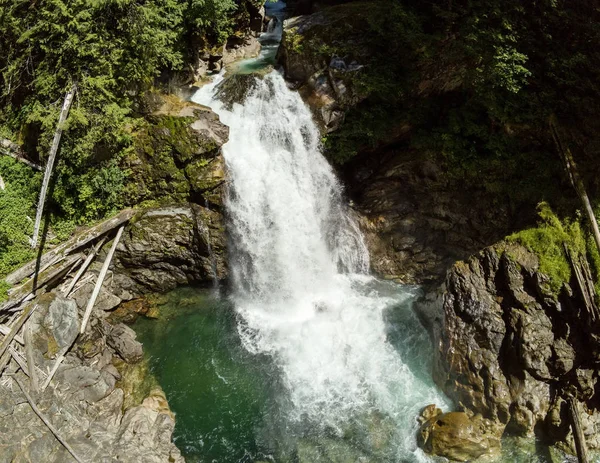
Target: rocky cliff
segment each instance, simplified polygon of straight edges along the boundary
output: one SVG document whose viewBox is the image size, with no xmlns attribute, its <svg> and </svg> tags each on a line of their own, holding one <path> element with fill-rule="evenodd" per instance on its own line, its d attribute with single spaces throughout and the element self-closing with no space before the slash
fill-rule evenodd
<svg viewBox="0 0 600 463">
<path fill-rule="evenodd" d="M 530 127 L 508 123 L 499 127 L 477 104 L 466 78 L 470 63 L 458 60 L 450 51 L 455 45 L 449 40 L 433 40 L 416 26 L 417 19 L 407 10 L 384 1 L 368 2 L 355 1 L 321 9 L 312 14 L 286 20 L 279 58 L 287 79 L 300 91 L 321 125 L 326 155 L 337 168 L 361 221 L 372 258 L 372 269 L 381 276 L 405 283 L 439 283 L 453 263 L 497 242 L 509 234 L 534 222 L 536 204 L 543 198 L 566 202 L 573 198 L 563 194 L 560 165 L 547 135 Z M 488 147 L 500 141 L 514 151 L 506 161 L 497 152 L 487 153 Z M 479 138 L 493 137 L 494 141 L 480 142 Z M 548 156 L 557 162 L 549 164 Z"/>
<path fill-rule="evenodd" d="M 463 409 L 480 414 L 498 425 L 498 432 L 526 436 L 536 435 L 550 443 L 563 442 L 574 453 L 567 400 L 574 399 L 581 412 L 583 431 L 590 449 L 600 449 L 600 409 L 598 371 L 600 360 L 600 332 L 598 322 L 586 309 L 584 298 L 574 281 L 564 284 L 558 293 L 550 287 L 548 277 L 539 271 L 539 260 L 534 254 L 518 244 L 502 243 L 486 249 L 465 261 L 456 263 L 449 272 L 445 284 L 436 293 L 430 293 L 426 303 L 420 305 L 421 313 L 434 334 L 437 351 L 435 379 L 447 394 Z"/>
<path fill-rule="evenodd" d="M 225 254 L 226 242 L 221 202 L 225 177 L 220 147 L 227 141 L 228 130 L 209 109 L 165 96 L 161 106 L 153 115 L 154 119 L 135 135 L 135 148 L 126 161 L 132 174 L 127 200 L 138 205 L 138 211 L 127 210 L 89 230 L 79 230 L 63 248 L 75 249 L 79 258 L 71 257 L 66 260 L 81 264 L 85 251 L 105 236 L 110 241 L 114 236 L 112 222 L 126 225 L 84 331 L 79 335 L 83 316 L 106 258 L 109 245 L 105 243 L 98 256 L 70 292 L 66 289 L 74 273 L 64 272 L 38 290 L 35 299 L 14 309 L 32 313 L 22 335 L 18 334 L 9 349 L 11 353 L 2 356 L 3 366 L 0 370 L 0 461 L 74 462 L 72 457 L 30 407 L 15 379 L 24 384 L 41 412 L 82 461 L 182 462 L 183 458 L 172 441 L 175 418 L 160 387 L 153 382 L 143 358 L 143 348 L 132 329 L 122 323 L 148 311 L 148 304 L 144 297 L 155 292 L 164 292 L 186 284 L 210 285 L 227 277 Z M 6 312 L 0 312 L 3 344 L 16 319 Z M 37 386 L 27 377 L 27 365 L 36 364 Z M 15 280 L 16 286 L 34 270 L 34 263 Z M 25 338 L 32 351 L 25 353 Z M 54 377 L 48 373 L 56 366 Z"/>
</svg>

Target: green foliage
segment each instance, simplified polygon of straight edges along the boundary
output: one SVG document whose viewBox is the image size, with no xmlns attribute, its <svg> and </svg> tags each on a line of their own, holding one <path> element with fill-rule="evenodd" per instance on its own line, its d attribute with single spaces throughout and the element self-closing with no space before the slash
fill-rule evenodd
<svg viewBox="0 0 600 463">
<path fill-rule="evenodd" d="M 233 22 L 232 13 L 236 10 L 238 6 L 234 0 L 190 0 L 186 15 L 190 15 L 192 24 L 198 34 L 207 36 L 218 43 L 224 42 L 233 32 Z"/>
<path fill-rule="evenodd" d="M 48 243 L 66 239 L 76 226 L 100 219 L 125 205 L 127 189 L 131 187 L 130 171 L 123 167 L 134 151 L 135 128 L 147 125 L 148 96 L 158 93 L 156 86 L 164 74 L 185 68 L 196 45 L 192 37 L 203 36 L 206 46 L 220 45 L 233 32 L 238 16 L 247 11 L 249 0 L 172 0 L 0 0 L 0 136 L 18 142 L 32 159 L 43 165 L 51 145 L 65 93 L 76 83 L 77 89 L 74 101 L 65 124 L 46 206 L 50 218 Z M 32 230 L 32 221 L 27 217 L 34 217 L 42 175 L 3 157 L 0 161 L 0 173 L 8 186 L 0 195 L 0 277 L 34 256 L 28 242 Z"/>
<path fill-rule="evenodd" d="M 8 291 L 12 285 L 8 284 L 5 280 L 0 280 L 0 302 L 1 302 L 7 299 L 8 295 Z"/>
<path fill-rule="evenodd" d="M 41 187 L 41 174 L 37 173 L 33 174 L 30 168 L 13 160 L 12 158 L 0 157 L 0 173 L 5 181 L 6 189 L 0 192 L 0 277 L 5 275 L 21 264 L 35 257 L 35 253 L 30 247 L 29 240 L 33 231 L 33 220 L 30 218 L 35 216 L 35 196 L 34 189 Z"/>
<path fill-rule="evenodd" d="M 561 220 L 556 216 L 547 203 L 540 203 L 538 210 L 540 221 L 536 227 L 523 230 L 508 237 L 508 241 L 518 242 L 528 248 L 537 255 L 540 261 L 540 271 L 549 276 L 551 287 L 558 293 L 563 283 L 569 283 L 571 276 L 571 269 L 564 248 L 565 244 L 575 255 L 586 255 L 588 251 L 588 241 L 590 237 L 582 228 L 580 217 L 572 221 L 568 219 Z M 596 271 L 600 269 L 597 251 L 592 256 Z"/>
</svg>

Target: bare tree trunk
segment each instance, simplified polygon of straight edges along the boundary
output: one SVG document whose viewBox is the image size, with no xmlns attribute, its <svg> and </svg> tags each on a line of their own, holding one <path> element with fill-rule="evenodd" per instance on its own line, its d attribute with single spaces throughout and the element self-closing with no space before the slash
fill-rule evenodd
<svg viewBox="0 0 600 463">
<path fill-rule="evenodd" d="M 569 415 L 570 415 L 574 441 L 575 441 L 578 461 L 580 463 L 589 463 L 586 441 L 582 428 L 577 403 L 574 398 L 569 398 L 568 402 L 569 408 Z"/>
<path fill-rule="evenodd" d="M 101 289 L 105 277 L 113 257 L 114 253 L 122 235 L 125 225 L 121 225 L 113 241 L 112 246 L 107 255 L 93 291 L 89 301 L 88 302 L 81 326 L 80 332 L 82 335 L 85 331 L 86 326 L 91 314 L 93 307 Z"/>
<path fill-rule="evenodd" d="M 36 309 L 37 309 L 38 305 L 36 304 L 30 304 L 24 311 L 18 319 L 11 328 L 10 332 L 6 336 L 3 341 L 0 345 L 0 373 L 2 372 L 7 364 L 11 357 L 9 352 L 7 352 L 9 347 L 11 343 L 15 337 L 19 332 L 27 320 Z"/>
<path fill-rule="evenodd" d="M 5 184 L 3 179 L 0 175 L 0 190 L 5 190 Z"/>
<path fill-rule="evenodd" d="M 51 178 L 56 155 L 58 150 L 63 129 L 63 125 L 67 117 L 77 88 L 76 84 L 73 84 L 72 88 L 67 93 L 65 97 L 54 136 L 46 166 L 45 173 L 37 207 L 33 236 L 31 242 L 31 247 L 34 248 L 37 246 L 38 235 L 44 208 L 45 200 L 49 183 Z"/>
<path fill-rule="evenodd" d="M 28 372 L 28 376 L 30 377 L 30 389 L 33 393 L 37 393 L 39 388 L 39 384 L 36 370 L 35 365 L 33 349 L 33 342 L 31 328 L 31 321 L 29 321 L 24 327 L 25 352 L 26 356 Z"/>
<path fill-rule="evenodd" d="M 115 216 L 100 223 L 82 232 L 77 234 L 66 242 L 54 248 L 43 255 L 39 262 L 40 269 L 43 269 L 54 264 L 69 254 L 88 245 L 88 243 L 105 234 L 111 231 L 130 219 L 137 212 L 133 209 L 125 209 Z M 5 281 L 10 284 L 16 284 L 35 273 L 38 262 L 34 259 L 6 276 Z"/>
<path fill-rule="evenodd" d="M 106 236 L 103 236 L 93 249 L 91 249 L 86 259 L 78 271 L 65 291 L 64 294 L 65 297 L 69 296 L 75 285 L 91 263 L 103 245 L 106 239 Z"/>
<path fill-rule="evenodd" d="M 577 193 L 584 207 L 586 213 L 591 224 L 594 238 L 596 244 L 599 252 L 600 252 L 600 230 L 592 206 L 577 168 L 575 161 L 569 148 L 563 145 L 554 121 L 550 120 L 550 126 L 557 149 L 562 159 L 569 176 L 570 181 Z"/>
</svg>

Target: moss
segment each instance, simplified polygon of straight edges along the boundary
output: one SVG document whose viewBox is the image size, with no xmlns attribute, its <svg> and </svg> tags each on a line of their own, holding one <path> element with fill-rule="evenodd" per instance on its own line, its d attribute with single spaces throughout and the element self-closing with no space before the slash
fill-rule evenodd
<svg viewBox="0 0 600 463">
<path fill-rule="evenodd" d="M 538 256 L 540 263 L 540 271 L 550 277 L 550 286 L 557 293 L 564 283 L 568 283 L 571 278 L 571 268 L 563 246 L 568 246 L 570 251 L 577 255 L 588 255 L 588 248 L 589 236 L 582 228 L 579 217 L 575 220 L 561 219 L 552 211 L 547 203 L 539 203 L 538 210 L 540 220 L 537 226 L 518 232 L 506 238 L 510 242 L 517 242 L 528 248 Z M 596 252 L 591 254 L 592 258 L 597 273 L 600 261 Z"/>
<path fill-rule="evenodd" d="M 304 37 L 298 33 L 298 28 L 292 28 L 287 30 L 285 36 L 285 43 L 286 49 L 299 54 L 304 51 L 303 43 Z"/>
<path fill-rule="evenodd" d="M 60 347 L 57 342 L 55 338 L 52 336 L 48 336 L 47 349 L 45 355 L 46 358 L 51 359 L 55 358 L 58 353 L 60 349 Z"/>
<path fill-rule="evenodd" d="M 113 362 L 121 377 L 116 386 L 122 389 L 124 393 L 123 411 L 141 404 L 144 399 L 149 395 L 154 388 L 158 387 L 158 382 L 150 370 L 148 363 L 145 359 L 135 364 L 130 364 L 116 358 Z"/>
<path fill-rule="evenodd" d="M 0 302 L 1 302 L 5 301 L 8 297 L 8 290 L 12 287 L 9 283 L 2 279 L 1 281 L 0 279 Z"/>
</svg>

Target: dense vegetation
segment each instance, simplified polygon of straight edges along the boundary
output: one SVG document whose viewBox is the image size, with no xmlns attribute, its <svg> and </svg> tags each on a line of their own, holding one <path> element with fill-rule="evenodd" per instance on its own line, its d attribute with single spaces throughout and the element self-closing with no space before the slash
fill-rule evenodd
<svg viewBox="0 0 600 463">
<path fill-rule="evenodd" d="M 77 85 L 77 93 L 65 126 L 51 190 L 49 209 L 54 234 L 68 233 L 77 224 L 97 220 L 123 206 L 123 191 L 128 181 L 128 172 L 122 168 L 122 161 L 131 149 L 139 127 L 147 127 L 148 104 L 154 94 L 187 69 L 200 50 L 222 45 L 230 34 L 248 27 L 249 9 L 257 6 L 256 0 L 53 0 L 0 0 L 0 136 L 19 143 L 29 158 L 43 165 L 50 147 L 65 93 L 73 86 Z M 40 174 L 8 157 L 0 157 L 0 173 L 7 187 L 0 193 L 0 276 L 33 255 L 28 247 L 35 207 L 41 181 Z"/>
<path fill-rule="evenodd" d="M 344 57 L 347 63 L 355 60 L 364 66 L 358 71 L 337 74 L 362 101 L 358 104 L 348 101 L 344 126 L 324 139 L 328 157 L 336 164 L 361 164 L 364 158 L 395 149 L 426 157 L 443 166 L 448 184 L 482 190 L 520 214 L 532 227 L 511 237 L 533 249 L 541 258 L 542 269 L 549 274 L 555 288 L 571 277 L 562 242 L 569 242 L 575 252 L 587 254 L 593 263 L 598 255 L 589 238 L 589 223 L 576 212 L 582 206 L 568 181 L 549 127 L 551 120 L 557 128 L 561 142 L 573 152 L 592 199 L 599 194 L 600 106 L 600 5 L 590 0 L 575 3 L 559 0 L 544 0 L 537 2 L 474 0 L 432 0 L 425 2 L 381 0 L 375 2 L 354 2 L 331 7 L 327 26 L 315 27 L 301 37 L 290 34 L 288 46 L 313 60 L 328 62 L 331 56 Z M 542 202 L 536 220 L 534 207 Z"/>
</svg>

